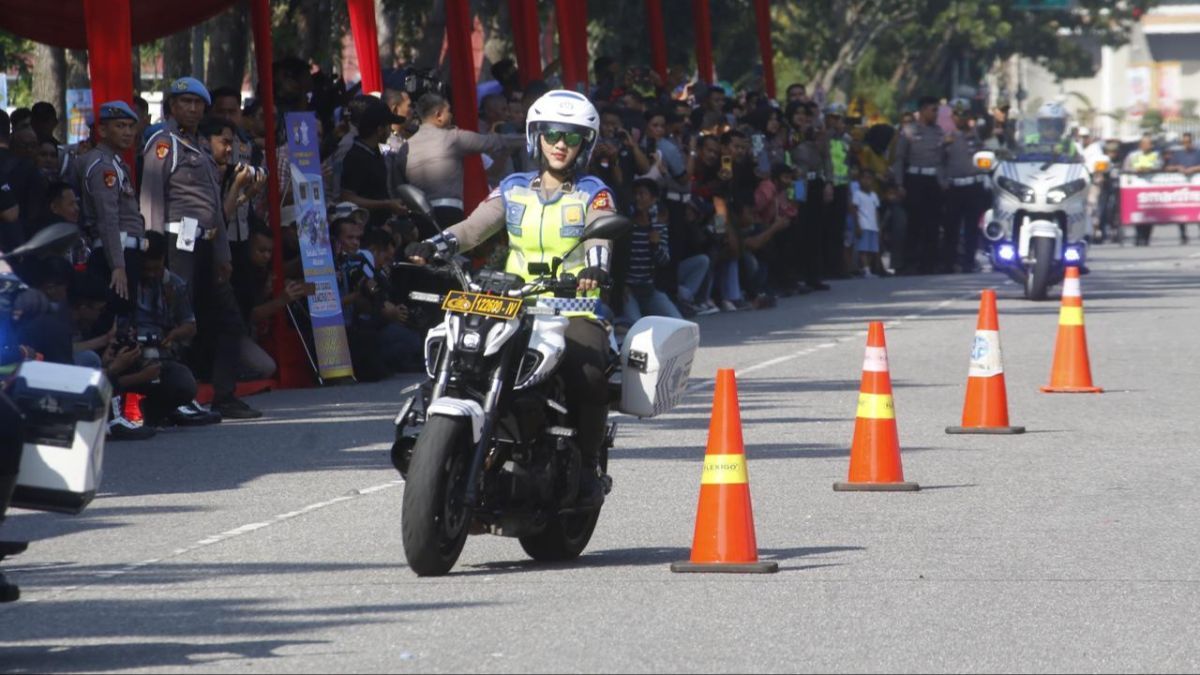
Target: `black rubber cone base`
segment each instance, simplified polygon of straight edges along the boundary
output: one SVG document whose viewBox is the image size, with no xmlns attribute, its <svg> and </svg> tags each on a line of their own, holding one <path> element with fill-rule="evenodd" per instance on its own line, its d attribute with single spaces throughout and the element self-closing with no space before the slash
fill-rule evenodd
<svg viewBox="0 0 1200 675">
<path fill-rule="evenodd" d="M 994 435 L 1009 435 L 1022 434 L 1026 431 L 1025 427 L 1018 426 L 1002 427 L 968 427 L 954 426 L 946 428 L 946 434 L 971 434 Z"/>
<path fill-rule="evenodd" d="M 749 563 L 693 563 L 689 561 L 683 561 L 670 564 L 671 573 L 721 573 L 744 574 L 754 574 L 775 573 L 779 571 L 778 563 L 774 562 L 764 561 Z"/>
<path fill-rule="evenodd" d="M 833 484 L 833 491 L 854 492 L 884 492 L 899 491 L 904 492 L 919 491 L 919 484 L 912 482 L 880 483 L 855 483 L 839 482 Z"/>
</svg>

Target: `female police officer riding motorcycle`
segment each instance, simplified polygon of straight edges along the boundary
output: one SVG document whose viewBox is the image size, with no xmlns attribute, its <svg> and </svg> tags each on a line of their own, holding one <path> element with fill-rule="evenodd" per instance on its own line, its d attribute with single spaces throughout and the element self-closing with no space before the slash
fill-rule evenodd
<svg viewBox="0 0 1200 675">
<path fill-rule="evenodd" d="M 616 210 L 612 193 L 601 180 L 584 174 L 599 135 L 599 113 L 587 98 L 573 91 L 554 90 L 539 98 L 531 107 L 526 122 L 527 152 L 540 163 L 540 171 L 511 174 L 464 220 L 430 239 L 409 245 L 406 255 L 412 263 L 423 264 L 435 258 L 447 259 L 483 243 L 503 227 L 507 228 L 510 248 L 505 272 L 530 279 L 530 263 L 551 264 L 555 258 L 563 258 L 562 271 L 576 276 L 580 295 L 596 297 L 609 280 L 611 241 L 587 240 L 568 256 L 589 223 Z M 560 371 L 566 385 L 567 405 L 575 419 L 585 476 L 581 491 L 581 505 L 600 505 L 605 497 L 599 462 L 608 414 L 607 365 L 608 333 L 591 311 L 570 312 L 565 351 Z"/>
</svg>

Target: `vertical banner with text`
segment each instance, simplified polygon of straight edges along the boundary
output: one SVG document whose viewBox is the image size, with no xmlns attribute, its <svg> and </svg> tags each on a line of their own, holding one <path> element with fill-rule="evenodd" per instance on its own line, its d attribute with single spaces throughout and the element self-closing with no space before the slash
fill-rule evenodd
<svg viewBox="0 0 1200 675">
<path fill-rule="evenodd" d="M 336 279 L 337 275 L 329 237 L 320 158 L 318 148 L 318 122 L 313 112 L 286 114 L 290 179 L 293 191 L 297 226 L 305 280 L 315 285 L 316 293 L 308 298 L 316 354 L 321 378 L 328 379 L 354 376 Z"/>
</svg>

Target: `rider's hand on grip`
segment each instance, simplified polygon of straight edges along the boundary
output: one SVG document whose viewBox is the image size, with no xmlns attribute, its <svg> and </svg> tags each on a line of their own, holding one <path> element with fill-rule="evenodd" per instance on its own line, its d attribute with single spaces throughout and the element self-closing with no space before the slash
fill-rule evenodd
<svg viewBox="0 0 1200 675">
<path fill-rule="evenodd" d="M 609 273 L 602 268 L 593 266 L 586 268 L 579 273 L 578 278 L 578 291 L 583 292 L 593 290 L 597 288 L 610 286 L 611 280 Z"/>
<path fill-rule="evenodd" d="M 435 258 L 437 253 L 437 249 L 435 245 L 426 241 L 410 243 L 405 250 L 405 256 L 412 262 L 416 264 L 422 265 L 427 263 Z"/>
</svg>

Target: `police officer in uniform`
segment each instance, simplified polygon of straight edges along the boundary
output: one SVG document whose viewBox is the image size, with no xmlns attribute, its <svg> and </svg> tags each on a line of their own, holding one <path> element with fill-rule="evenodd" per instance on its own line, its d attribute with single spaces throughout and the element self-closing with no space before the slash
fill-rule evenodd
<svg viewBox="0 0 1200 675">
<path fill-rule="evenodd" d="M 902 129 L 897 142 L 895 158 L 892 169 L 895 180 L 900 184 L 908 219 L 908 225 L 902 274 L 930 274 L 935 272 L 938 255 L 938 238 L 945 181 L 944 165 L 945 143 L 943 130 L 937 124 L 938 98 L 922 97 L 919 101 L 916 121 Z"/>
<path fill-rule="evenodd" d="M 81 157 L 81 209 L 84 228 L 91 240 L 92 252 L 88 262 L 88 272 L 110 288 L 109 312 L 114 316 L 133 317 L 140 277 L 145 227 L 132 181 L 131 170 L 120 156 L 136 144 L 137 115 L 125 101 L 112 101 L 100 105 L 96 129 L 98 145 Z M 101 320 L 100 326 L 108 325 L 108 320 Z"/>
<path fill-rule="evenodd" d="M 554 90 L 541 97 L 531 106 L 526 123 L 529 156 L 541 163 L 542 171 L 510 174 L 467 218 L 428 240 L 411 244 L 405 252 L 411 261 L 421 265 L 436 257 L 447 258 L 477 246 L 506 228 L 510 242 L 506 272 L 528 279 L 528 263 L 548 262 L 573 250 L 562 263 L 562 271 L 577 276 L 581 299 L 545 299 L 550 303 L 559 302 L 570 322 L 565 334 L 566 346 L 560 371 L 566 383 L 567 399 L 585 467 L 580 506 L 600 506 L 607 486 L 599 464 L 608 411 L 605 374 L 607 332 L 594 313 L 594 299 L 610 279 L 611 241 L 590 240 L 576 246 L 587 224 L 616 210 L 612 191 L 598 179 L 585 173 L 599 135 L 599 114 L 588 99 L 575 91 Z"/>
<path fill-rule="evenodd" d="M 243 327 L 241 314 L 230 281 L 232 266 L 224 212 L 219 168 L 202 143 L 197 129 L 212 98 L 200 80 L 186 76 L 173 82 L 168 93 L 170 118 L 163 128 L 149 138 L 143 151 L 144 165 L 141 205 L 148 229 L 167 235 L 169 268 L 186 282 L 197 316 L 197 324 L 202 340 L 213 345 L 212 384 L 214 391 L 213 410 L 228 418 L 245 419 L 261 417 L 261 412 L 252 409 L 234 395 Z"/>
<path fill-rule="evenodd" d="M 843 241 L 846 228 L 847 212 L 850 196 L 849 184 L 850 180 L 850 144 L 845 125 L 846 105 L 839 103 L 832 103 L 826 107 L 825 114 L 831 183 L 833 187 L 832 198 L 827 207 L 823 239 L 824 271 L 829 278 L 843 278 L 849 275 L 844 268 Z"/>
<path fill-rule="evenodd" d="M 977 131 L 970 125 L 970 103 L 965 99 L 959 98 L 951 102 L 955 130 L 949 135 L 946 147 L 946 168 L 948 183 L 942 244 L 941 272 L 952 273 L 957 262 L 963 272 L 975 272 L 975 256 L 978 246 L 980 217 L 987 210 L 990 200 L 987 174 L 974 165 L 974 155 L 984 148 Z M 961 232 L 962 256 L 957 255 Z"/>
<path fill-rule="evenodd" d="M 829 290 L 829 286 L 821 281 L 822 275 L 823 257 L 831 247 L 824 245 L 823 226 L 825 222 L 825 213 L 834 195 L 833 185 L 827 180 L 832 170 L 827 144 L 817 128 L 811 112 L 804 117 L 804 125 L 799 131 L 799 142 L 791 150 L 791 158 L 798 182 L 803 182 L 804 195 L 801 219 L 795 241 L 797 260 L 801 261 L 802 273 L 805 284 L 813 290 Z M 837 257 L 841 259 L 840 251 Z"/>
</svg>

